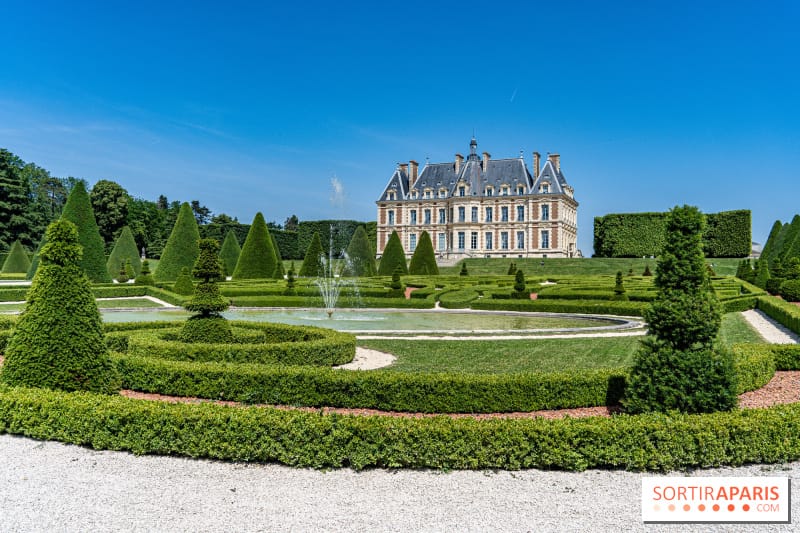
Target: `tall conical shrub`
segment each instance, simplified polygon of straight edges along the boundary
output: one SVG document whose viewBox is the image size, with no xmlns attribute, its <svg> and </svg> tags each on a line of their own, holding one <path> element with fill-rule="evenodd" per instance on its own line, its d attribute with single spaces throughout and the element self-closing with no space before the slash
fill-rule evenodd
<svg viewBox="0 0 800 533">
<path fill-rule="evenodd" d="M 382 276 L 390 276 L 394 272 L 395 268 L 399 266 L 402 274 L 408 274 L 408 270 L 406 262 L 405 253 L 399 237 L 396 231 L 393 231 L 388 241 L 383 253 L 378 270 L 378 274 Z"/>
<path fill-rule="evenodd" d="M 377 276 L 377 270 L 375 258 L 373 250 L 366 232 L 363 226 L 358 226 L 346 250 L 347 262 L 344 272 L 345 276 L 362 277 Z"/>
<path fill-rule="evenodd" d="M 106 266 L 105 249 L 105 244 L 100 234 L 90 199 L 83 181 L 78 181 L 70 193 L 62 212 L 61 218 L 70 221 L 77 227 L 79 243 L 83 249 L 83 254 L 80 262 L 80 266 L 92 282 L 103 283 L 110 283 L 112 278 Z"/>
<path fill-rule="evenodd" d="M 31 263 L 26 253 L 18 239 L 12 245 L 4 263 L 2 267 L 2 274 L 19 273 L 27 273 L 30 268 Z"/>
<path fill-rule="evenodd" d="M 192 272 L 193 276 L 201 280 L 195 288 L 192 297 L 184 304 L 184 308 L 194 313 L 185 323 L 179 335 L 180 340 L 184 342 L 220 343 L 228 343 L 234 340 L 230 324 L 220 313 L 229 307 L 229 301 L 223 297 L 220 293 L 217 281 L 223 278 L 223 265 L 218 255 L 219 245 L 215 239 L 207 238 L 199 241 L 200 254 Z"/>
<path fill-rule="evenodd" d="M 272 243 L 272 248 L 274 252 L 276 265 L 274 275 L 273 277 L 277 279 L 284 279 L 285 271 L 283 265 L 283 261 L 277 241 L 274 235 L 275 234 L 269 233 Z"/>
<path fill-rule="evenodd" d="M 112 277 L 116 277 L 125 263 L 129 260 L 134 272 L 134 277 L 138 276 L 141 270 L 141 260 L 137 246 L 132 233 L 128 226 L 124 226 L 117 240 L 106 264 L 108 272 Z"/>
<path fill-rule="evenodd" d="M 27 272 L 26 277 L 27 280 L 31 280 L 33 279 L 38 268 L 39 262 L 40 262 L 39 258 L 41 250 L 46 243 L 46 235 L 42 237 L 42 238 L 36 251 L 35 252 L 31 261 L 31 264 Z"/>
<path fill-rule="evenodd" d="M 771 265 L 777 246 L 777 241 L 784 225 L 780 220 L 776 220 L 772 227 L 767 240 L 762 249 L 760 257 L 766 259 Z"/>
<path fill-rule="evenodd" d="M 154 275 L 155 281 L 175 281 L 183 268 L 191 269 L 199 255 L 198 242 L 200 238 L 198 226 L 193 212 L 189 203 L 184 202 L 181 206 L 175 224 L 162 253 L 161 258 Z"/>
<path fill-rule="evenodd" d="M 428 231 L 423 231 L 420 236 L 418 244 L 412 255 L 409 267 L 409 274 L 416 275 L 438 275 L 439 271 L 432 242 Z"/>
<path fill-rule="evenodd" d="M 273 277 L 276 269 L 276 258 L 269 232 L 263 215 L 259 212 L 255 215 L 241 252 L 240 256 L 233 274 L 233 279 L 267 279 Z"/>
<path fill-rule="evenodd" d="M 135 279 L 135 285 L 142 285 L 151 286 L 155 285 L 155 280 L 154 280 L 149 267 L 149 261 L 146 259 L 142 261 L 141 270 L 139 274 Z"/>
<path fill-rule="evenodd" d="M 109 356 L 101 319 L 89 281 L 79 265 L 82 251 L 76 226 L 67 220 L 61 219 L 52 223 L 46 231 L 47 243 L 41 250 L 41 263 L 27 295 L 27 305 L 16 325 L 5 351 L 5 360 L 0 377 L 3 382 L 17 386 L 40 387 L 70 391 L 116 392 L 120 386 L 119 376 Z"/>
<path fill-rule="evenodd" d="M 236 267 L 241 252 L 241 248 L 233 230 L 229 230 L 225 237 L 219 254 L 222 261 L 225 272 L 228 275 L 232 275 Z"/>
<path fill-rule="evenodd" d="M 325 268 L 323 258 L 324 254 L 321 242 L 321 238 L 319 232 L 315 232 L 307 249 L 299 275 L 302 277 L 317 277 L 325 275 Z"/>
<path fill-rule="evenodd" d="M 652 337 L 645 339 L 636 355 L 629 377 L 624 405 L 630 413 L 676 411 L 698 413 L 733 409 L 737 401 L 732 353 L 716 345 L 721 321 L 721 309 L 708 278 L 703 254 L 702 237 L 705 219 L 697 208 L 688 206 L 672 208 L 667 217 L 665 245 L 657 264 L 654 283 L 659 292 L 650 309 L 644 313 Z"/>
</svg>

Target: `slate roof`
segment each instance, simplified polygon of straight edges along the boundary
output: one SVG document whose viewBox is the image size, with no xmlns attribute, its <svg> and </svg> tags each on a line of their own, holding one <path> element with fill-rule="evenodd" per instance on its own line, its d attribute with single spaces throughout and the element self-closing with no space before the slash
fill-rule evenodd
<svg viewBox="0 0 800 533">
<path fill-rule="evenodd" d="M 538 177 L 533 184 L 533 190 L 536 194 L 540 189 L 540 185 L 547 183 L 550 185 L 549 189 L 551 194 L 557 194 L 566 193 L 565 189 L 568 185 L 563 173 L 559 169 L 558 171 L 550 160 L 546 160 Z"/>
</svg>

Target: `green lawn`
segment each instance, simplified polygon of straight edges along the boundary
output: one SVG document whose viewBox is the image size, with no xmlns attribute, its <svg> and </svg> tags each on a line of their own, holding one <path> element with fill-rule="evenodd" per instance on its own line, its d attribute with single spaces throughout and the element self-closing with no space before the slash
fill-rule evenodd
<svg viewBox="0 0 800 533">
<path fill-rule="evenodd" d="M 456 372 L 475 373 L 554 372 L 587 369 L 626 367 L 632 364 L 634 354 L 642 337 L 601 338 L 451 341 L 443 340 L 360 340 L 357 345 L 394 354 L 398 359 L 388 370 L 411 372 Z M 744 342 L 764 342 L 761 338 L 749 325 L 738 312 L 724 315 L 720 336 L 721 341 L 726 345 Z"/>
<path fill-rule="evenodd" d="M 157 308 L 162 306 L 146 298 L 134 298 L 130 299 L 97 300 L 98 309 L 125 308 Z M 0 313 L 4 312 L 21 311 L 25 308 L 25 303 L 4 303 L 0 302 Z"/>
</svg>

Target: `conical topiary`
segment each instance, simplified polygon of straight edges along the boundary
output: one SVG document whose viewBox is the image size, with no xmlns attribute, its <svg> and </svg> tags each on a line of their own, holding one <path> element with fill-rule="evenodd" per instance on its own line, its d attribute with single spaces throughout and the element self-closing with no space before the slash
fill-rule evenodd
<svg viewBox="0 0 800 533">
<path fill-rule="evenodd" d="M 438 275 L 439 273 L 432 242 L 428 231 L 423 231 L 420 236 L 418 245 L 414 251 L 409 266 L 409 274 L 416 275 Z"/>
<path fill-rule="evenodd" d="M 111 283 L 111 277 L 106 266 L 105 249 L 105 244 L 100 234 L 90 199 L 83 181 L 78 181 L 70 193 L 62 212 L 61 218 L 70 221 L 77 227 L 79 243 L 83 250 L 80 266 L 92 282 L 103 283 Z"/>
<path fill-rule="evenodd" d="M 18 386 L 40 387 L 70 391 L 80 390 L 107 393 L 119 391 L 120 379 L 115 367 L 108 355 L 101 319 L 89 281 L 79 265 L 82 251 L 76 226 L 67 220 L 61 219 L 52 223 L 46 231 L 47 243 L 41 250 L 41 262 L 27 295 L 27 305 L 19 319 L 5 350 L 5 360 L 0 377 L 5 383 Z"/>
<path fill-rule="evenodd" d="M 30 268 L 31 263 L 26 253 L 19 240 L 16 240 L 11 247 L 2 268 L 2 274 L 21 273 L 27 273 Z"/>
<path fill-rule="evenodd" d="M 118 283 L 127 283 L 130 278 L 129 277 L 127 271 L 124 264 L 120 267 L 120 270 L 119 272 L 115 277 Z"/>
<path fill-rule="evenodd" d="M 293 296 L 297 295 L 296 286 L 294 266 L 294 263 L 292 262 L 289 269 L 286 280 L 286 288 L 283 294 L 287 296 Z"/>
<path fill-rule="evenodd" d="M 626 294 L 626 290 L 624 286 L 622 272 L 618 271 L 616 275 L 615 282 L 614 293 L 613 300 L 627 301 L 628 299 Z"/>
<path fill-rule="evenodd" d="M 401 266 L 397 265 L 392 275 L 392 280 L 388 294 L 389 297 L 404 297 L 404 288 L 403 284 L 401 280 L 401 276 L 403 273 Z"/>
<path fill-rule="evenodd" d="M 355 231 L 346 251 L 346 264 L 343 275 L 355 277 L 367 277 L 377 275 L 377 270 L 375 258 L 373 250 L 366 232 L 363 226 L 358 226 Z"/>
<path fill-rule="evenodd" d="M 138 276 L 136 276 L 135 283 L 137 285 L 142 285 L 151 286 L 155 285 L 155 280 L 154 280 L 149 267 L 149 261 L 146 259 L 142 261 L 142 267 L 140 272 Z"/>
<path fill-rule="evenodd" d="M 199 241 L 200 252 L 192 272 L 193 276 L 201 280 L 195 288 L 192 297 L 185 303 L 183 307 L 195 314 L 187 320 L 180 334 L 180 340 L 184 342 L 227 343 L 234 341 L 229 322 L 219 314 L 229 307 L 229 302 L 220 294 L 217 281 L 223 278 L 223 265 L 218 255 L 219 245 L 216 240 L 208 238 Z"/>
<path fill-rule="evenodd" d="M 319 232 L 315 232 L 307 249 L 299 275 L 302 277 L 320 277 L 325 275 L 324 253 L 321 242 L 321 238 Z"/>
<path fill-rule="evenodd" d="M 187 296 L 194 294 L 194 284 L 188 268 L 184 266 L 173 287 L 173 292 L 180 295 Z"/>
<path fill-rule="evenodd" d="M 27 280 L 32 280 L 38 268 L 39 262 L 39 257 L 41 250 L 46 243 L 46 236 L 43 236 L 36 251 L 35 252 L 31 261 L 31 264 L 27 272 L 26 277 Z"/>
<path fill-rule="evenodd" d="M 137 246 L 132 233 L 128 226 L 124 226 L 115 244 L 106 264 L 108 272 L 112 277 L 116 277 L 125 263 L 125 261 L 129 261 L 134 271 L 134 275 L 128 277 L 135 277 L 141 270 L 141 260 Z"/>
<path fill-rule="evenodd" d="M 240 245 L 233 231 L 229 230 L 224 239 L 220 252 L 220 257 L 223 263 L 224 270 L 228 275 L 232 275 L 236 267 L 241 251 Z"/>
<path fill-rule="evenodd" d="M 462 264 L 459 274 L 461 276 L 467 276 L 469 275 L 466 261 L 463 261 Z"/>
<path fill-rule="evenodd" d="M 395 269 L 399 266 L 403 274 L 408 274 L 408 270 L 406 262 L 405 253 L 399 237 L 396 231 L 393 231 L 386 245 L 379 265 L 378 274 L 382 276 L 391 276 Z"/>
<path fill-rule="evenodd" d="M 155 281 L 176 281 L 183 268 L 191 269 L 196 261 L 199 254 L 198 242 L 200 237 L 197 223 L 189 203 L 182 203 L 175 224 L 162 253 L 160 261 L 154 275 Z"/>
<path fill-rule="evenodd" d="M 276 267 L 276 258 L 271 239 L 263 214 L 258 212 L 254 218 L 242 249 L 240 256 L 233 274 L 233 279 L 264 279 L 273 278 Z"/>
<path fill-rule="evenodd" d="M 283 279 L 285 274 L 282 257 L 275 236 L 271 232 L 269 233 L 272 243 L 272 247 L 274 252 L 276 265 L 274 275 L 273 277 L 277 279 Z"/>
<path fill-rule="evenodd" d="M 527 299 L 530 297 L 530 293 L 527 289 L 524 274 L 522 270 L 516 270 L 515 277 L 515 282 L 512 293 L 512 298 L 517 299 Z"/>
</svg>

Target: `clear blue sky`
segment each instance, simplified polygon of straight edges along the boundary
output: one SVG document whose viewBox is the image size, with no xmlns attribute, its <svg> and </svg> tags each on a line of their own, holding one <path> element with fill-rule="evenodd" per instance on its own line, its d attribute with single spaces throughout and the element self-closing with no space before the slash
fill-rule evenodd
<svg viewBox="0 0 800 533">
<path fill-rule="evenodd" d="M 474 130 L 479 146 L 496 157 L 516 157 L 522 149 L 530 166 L 531 151 L 560 153 L 563 169 L 579 200 L 579 248 L 591 253 L 593 216 L 614 212 L 661 211 L 686 202 L 708 212 L 745 208 L 753 210 L 753 238 L 763 243 L 773 222 L 800 213 L 798 170 L 800 166 L 800 4 L 790 1 L 696 2 L 364 2 L 31 2 L 4 4 L 0 34 L 0 145 L 58 175 L 118 181 L 134 196 L 155 200 L 162 193 L 172 200 L 198 199 L 216 213 L 224 212 L 248 223 L 257 211 L 280 223 L 292 213 L 303 219 L 340 218 L 375 220 L 375 201 L 399 161 L 450 161 L 455 152 L 465 153 Z M 332 178 L 342 183 L 342 196 L 332 202 Z"/>
</svg>

